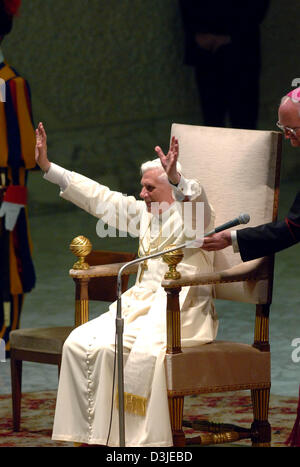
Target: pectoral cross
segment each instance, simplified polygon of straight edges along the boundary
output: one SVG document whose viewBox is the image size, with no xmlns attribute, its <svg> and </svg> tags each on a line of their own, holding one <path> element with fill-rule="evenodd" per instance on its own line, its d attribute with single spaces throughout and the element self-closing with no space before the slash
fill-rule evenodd
<svg viewBox="0 0 300 467">
<path fill-rule="evenodd" d="M 142 261 L 141 268 L 139 276 L 138 281 L 141 282 L 145 271 L 148 270 L 147 260 L 146 259 L 143 263 Z"/>
</svg>

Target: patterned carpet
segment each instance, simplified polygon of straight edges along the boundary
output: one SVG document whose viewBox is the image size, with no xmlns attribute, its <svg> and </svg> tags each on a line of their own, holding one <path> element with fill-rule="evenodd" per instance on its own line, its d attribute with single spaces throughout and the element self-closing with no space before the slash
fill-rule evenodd
<svg viewBox="0 0 300 467">
<path fill-rule="evenodd" d="M 11 395 L 0 395 L 0 447 L 66 447 L 73 446 L 73 444 L 61 442 L 55 442 L 51 440 L 51 433 L 55 404 L 55 390 L 24 394 L 22 398 L 21 431 L 17 433 L 12 432 Z M 197 414 L 201 414 L 201 419 L 209 419 L 210 421 L 232 423 L 247 427 L 251 424 L 252 418 L 251 400 L 248 392 L 243 391 L 235 394 L 226 393 L 222 395 L 212 394 L 199 397 L 186 397 L 184 413 L 184 419 L 190 421 L 195 420 Z M 271 396 L 269 418 L 272 428 L 272 447 L 284 447 L 295 421 L 298 399 L 279 396 Z M 251 446 L 250 440 L 237 441 L 236 446 Z M 184 428 L 188 435 L 197 433 L 190 428 Z"/>
</svg>

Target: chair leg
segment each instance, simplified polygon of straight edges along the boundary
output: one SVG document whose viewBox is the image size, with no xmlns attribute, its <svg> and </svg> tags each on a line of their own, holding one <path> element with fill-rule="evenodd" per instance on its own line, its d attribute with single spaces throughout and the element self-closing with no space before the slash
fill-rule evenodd
<svg viewBox="0 0 300 467">
<path fill-rule="evenodd" d="M 13 431 L 19 431 L 20 429 L 21 402 L 21 395 L 22 373 L 22 360 L 18 360 L 13 357 L 13 353 L 12 351 L 11 360 L 11 376 L 12 398 L 13 420 Z"/>
<path fill-rule="evenodd" d="M 253 432 L 252 441 L 252 446 L 259 447 L 271 447 L 271 426 L 268 420 L 269 401 L 270 393 L 270 388 L 265 389 L 259 389 L 251 390 L 252 401 L 254 418 L 251 428 Z"/>
<path fill-rule="evenodd" d="M 168 396 L 169 409 L 171 426 L 173 438 L 173 445 L 177 447 L 182 447 L 186 445 L 185 435 L 182 429 L 183 413 L 184 400 L 184 396 L 176 396 L 174 397 Z"/>
</svg>

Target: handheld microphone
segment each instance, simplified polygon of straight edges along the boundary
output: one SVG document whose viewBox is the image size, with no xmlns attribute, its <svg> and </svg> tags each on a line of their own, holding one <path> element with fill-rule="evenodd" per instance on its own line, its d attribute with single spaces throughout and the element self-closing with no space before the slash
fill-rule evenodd
<svg viewBox="0 0 300 467">
<path fill-rule="evenodd" d="M 249 222 L 250 218 L 249 214 L 243 213 L 236 218 L 223 224 L 222 225 L 215 228 L 213 232 L 216 233 L 233 227 L 240 224 L 246 224 Z"/>
</svg>

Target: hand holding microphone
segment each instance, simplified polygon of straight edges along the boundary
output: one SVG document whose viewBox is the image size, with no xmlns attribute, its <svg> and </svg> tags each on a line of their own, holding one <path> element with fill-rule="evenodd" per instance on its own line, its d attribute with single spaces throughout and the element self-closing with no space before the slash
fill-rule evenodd
<svg viewBox="0 0 300 467">
<path fill-rule="evenodd" d="M 224 230 L 228 229 L 240 224 L 245 224 L 249 222 L 250 218 L 249 214 L 240 214 L 239 217 L 227 222 L 204 234 L 203 238 L 189 241 L 185 243 L 174 246 L 172 248 L 157 252 L 150 255 L 140 257 L 133 260 L 123 265 L 119 270 L 117 283 L 118 297 L 122 296 L 121 295 L 121 277 L 124 270 L 131 265 L 139 263 L 144 261 L 150 259 L 156 258 L 170 252 L 180 249 L 191 247 L 200 247 L 206 250 L 215 250 L 225 248 L 231 244 L 231 236 L 230 232 L 228 232 L 230 240 L 224 240 L 222 236 L 224 235 Z"/>
<path fill-rule="evenodd" d="M 240 214 L 240 216 L 217 227 L 213 230 L 205 235 L 201 248 L 207 251 L 215 251 L 223 249 L 231 245 L 232 243 L 231 231 L 224 231 L 233 227 L 240 224 L 245 224 L 249 222 L 250 218 L 249 214 Z"/>
</svg>

